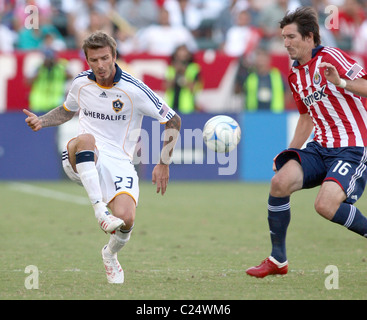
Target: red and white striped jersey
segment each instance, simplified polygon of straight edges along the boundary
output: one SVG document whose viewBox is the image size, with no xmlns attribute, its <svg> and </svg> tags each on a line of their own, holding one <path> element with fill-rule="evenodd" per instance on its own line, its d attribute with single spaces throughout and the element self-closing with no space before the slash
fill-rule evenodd
<svg viewBox="0 0 367 320">
<path fill-rule="evenodd" d="M 330 47 L 319 46 L 313 50 L 312 60 L 303 65 L 299 65 L 297 61 L 293 64 L 288 79 L 291 90 L 299 111 L 302 114 L 308 112 L 312 119 L 315 127 L 314 134 L 314 140 L 318 142 L 325 147 L 333 148 L 351 146 L 367 146 L 367 111 L 362 102 L 362 98 L 354 94 L 347 90 L 337 87 L 326 80 L 324 74 L 319 70 L 318 65 L 322 62 L 328 62 L 335 66 L 338 71 L 341 78 L 353 80 L 362 77 L 367 79 L 366 73 L 360 65 L 348 55 L 339 49 Z"/>
</svg>

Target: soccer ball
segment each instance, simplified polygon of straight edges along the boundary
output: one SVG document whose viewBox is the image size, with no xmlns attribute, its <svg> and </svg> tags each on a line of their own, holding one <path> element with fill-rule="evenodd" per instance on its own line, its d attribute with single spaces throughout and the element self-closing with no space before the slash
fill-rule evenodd
<svg viewBox="0 0 367 320">
<path fill-rule="evenodd" d="M 226 153 L 231 151 L 237 146 L 240 141 L 241 137 L 241 130 L 239 124 L 232 118 L 228 116 L 224 115 L 218 115 L 208 120 L 204 126 L 203 131 L 203 139 L 209 149 L 219 153 Z"/>
</svg>

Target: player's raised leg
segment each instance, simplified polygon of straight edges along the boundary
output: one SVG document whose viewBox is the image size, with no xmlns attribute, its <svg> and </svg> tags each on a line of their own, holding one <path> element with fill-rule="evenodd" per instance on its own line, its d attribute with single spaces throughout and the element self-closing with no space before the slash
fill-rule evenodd
<svg viewBox="0 0 367 320">
<path fill-rule="evenodd" d="M 125 221 L 125 226 L 115 231 L 110 237 L 109 243 L 102 248 L 102 257 L 106 272 L 107 279 L 109 283 L 117 283 L 122 284 L 124 281 L 124 272 L 117 258 L 118 253 L 126 244 L 130 239 L 131 234 L 134 224 L 136 203 L 130 195 L 126 194 L 119 194 L 108 205 L 115 216 L 119 217 Z"/>
<path fill-rule="evenodd" d="M 262 278 L 268 275 L 282 274 L 286 274 L 288 270 L 288 264 L 286 252 L 286 236 L 287 230 L 290 220 L 290 195 L 294 192 L 302 188 L 303 178 L 303 171 L 299 163 L 294 160 L 289 160 L 274 176 L 271 182 L 270 194 L 268 200 L 268 219 L 272 248 L 271 254 L 269 257 L 262 261 L 260 265 L 247 269 L 246 272 L 249 275 Z"/>
<path fill-rule="evenodd" d="M 73 168 L 79 175 L 83 185 L 93 206 L 100 228 L 107 233 L 113 232 L 120 227 L 125 225 L 124 221 L 110 214 L 105 204 L 102 200 L 102 194 L 99 181 L 99 177 L 95 162 L 97 159 L 94 151 L 95 147 L 95 140 L 93 136 L 89 134 L 83 134 L 69 142 L 68 148 L 69 161 Z"/>
<path fill-rule="evenodd" d="M 367 218 L 352 204 L 344 202 L 346 200 L 346 196 L 339 184 L 333 181 L 325 181 L 322 185 L 315 201 L 315 210 L 322 216 L 328 220 L 341 225 L 354 232 L 362 236 L 367 237 Z"/>
</svg>

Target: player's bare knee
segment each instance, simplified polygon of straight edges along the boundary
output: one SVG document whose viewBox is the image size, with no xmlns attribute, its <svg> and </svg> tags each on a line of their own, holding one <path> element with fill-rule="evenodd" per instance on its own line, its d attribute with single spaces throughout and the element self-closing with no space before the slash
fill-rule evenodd
<svg viewBox="0 0 367 320">
<path fill-rule="evenodd" d="M 133 227 L 135 218 L 135 211 L 123 208 L 121 208 L 119 209 L 114 211 L 113 214 L 117 217 L 121 219 L 125 222 L 125 227 L 122 229 L 129 229 Z"/>
<path fill-rule="evenodd" d="M 131 229 L 134 225 L 134 219 L 131 217 L 126 218 L 128 219 L 124 219 L 125 225 L 125 227 L 121 228 L 127 230 Z"/>
<path fill-rule="evenodd" d="M 334 206 L 331 205 L 329 201 L 325 201 L 324 199 L 316 199 L 315 204 L 314 202 L 314 207 L 317 213 L 326 219 L 331 220 L 335 213 Z"/>
<path fill-rule="evenodd" d="M 280 175 L 279 174 L 275 174 L 271 180 L 271 189 L 270 194 L 275 197 L 281 197 L 288 196 L 289 194 L 289 190 L 287 181 Z"/>
<path fill-rule="evenodd" d="M 95 139 L 93 135 L 91 134 L 80 134 L 76 139 L 76 152 L 79 152 L 85 150 L 94 150 L 95 146 Z"/>
</svg>

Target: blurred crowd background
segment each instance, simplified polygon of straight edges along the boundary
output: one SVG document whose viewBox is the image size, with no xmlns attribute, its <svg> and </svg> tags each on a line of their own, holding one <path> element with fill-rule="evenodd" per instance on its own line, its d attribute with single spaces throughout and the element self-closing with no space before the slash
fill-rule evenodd
<svg viewBox="0 0 367 320">
<path fill-rule="evenodd" d="M 184 113 L 199 111 L 200 107 L 195 102 L 195 98 L 202 88 L 206 80 L 200 72 L 200 66 L 195 61 L 195 53 L 211 50 L 236 59 L 238 66 L 233 82 L 233 93 L 242 96 L 244 109 L 251 111 L 262 109 L 269 109 L 275 112 L 282 112 L 287 104 L 288 97 L 286 79 L 273 68 L 269 60 L 272 55 L 286 55 L 278 23 L 287 11 L 302 6 L 312 6 L 318 11 L 323 45 L 335 46 L 353 54 L 365 55 L 367 51 L 367 0 L 193 0 L 0 0 L 0 53 L 24 52 L 38 50 L 44 54 L 45 60 L 51 61 L 59 51 L 80 50 L 84 38 L 93 31 L 104 30 L 116 39 L 120 58 L 133 54 L 144 54 L 171 57 L 171 62 L 166 72 L 163 92 L 173 107 Z M 31 107 L 40 111 L 45 111 L 42 100 L 37 98 L 42 90 L 47 85 L 50 74 L 45 74 L 55 65 L 51 63 L 44 68 L 43 79 L 39 79 L 41 74 L 41 66 L 28 81 L 35 87 L 33 100 L 30 92 Z M 54 72 L 53 77 L 61 83 L 71 75 Z M 34 10 L 30 12 L 33 7 L 38 11 L 38 21 L 31 21 Z M 37 29 L 28 27 L 37 22 Z M 282 96 L 276 93 L 283 90 Z"/>
<path fill-rule="evenodd" d="M 207 49 L 219 49 L 232 56 L 239 56 L 252 49 L 258 41 L 266 42 L 270 50 L 283 50 L 278 23 L 287 10 L 292 10 L 300 6 L 313 6 L 318 11 L 322 28 L 324 45 L 334 45 L 346 50 L 365 52 L 367 40 L 367 1 L 362 0 L 236 0 L 67 0 L 0 0 L 0 51 L 27 50 L 40 49 L 45 46 L 51 46 L 54 50 L 79 49 L 83 39 L 87 34 L 96 30 L 104 30 L 116 38 L 120 54 L 128 54 L 132 52 L 147 52 L 153 54 L 172 54 L 176 44 L 185 42 L 192 51 Z M 331 30 L 325 28 L 323 22 L 330 13 L 324 9 L 333 4 L 338 8 L 339 27 Z M 25 21 L 29 15 L 24 8 L 30 5 L 36 6 L 39 11 L 39 29 L 27 29 Z M 175 30 L 176 37 L 162 39 L 162 29 Z M 239 29 L 247 29 L 247 34 L 241 39 Z"/>
</svg>

